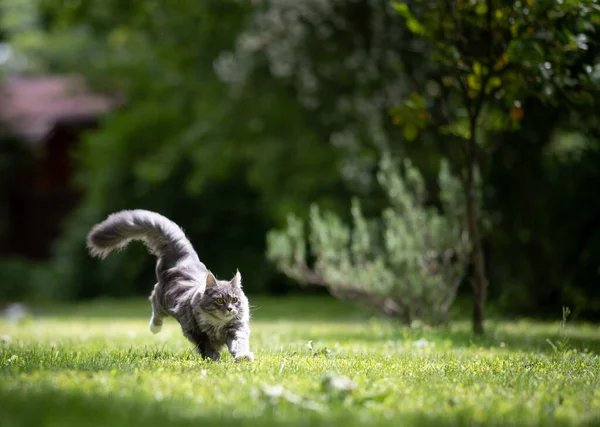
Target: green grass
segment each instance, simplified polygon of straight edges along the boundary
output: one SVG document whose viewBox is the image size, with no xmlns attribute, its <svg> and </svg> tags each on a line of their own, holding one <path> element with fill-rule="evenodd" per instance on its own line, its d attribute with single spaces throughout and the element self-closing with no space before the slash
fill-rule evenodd
<svg viewBox="0 0 600 427">
<path fill-rule="evenodd" d="M 254 310 L 252 345 L 257 361 L 236 365 L 228 354 L 221 363 L 204 362 L 191 352 L 175 321 L 168 320 L 162 333 L 155 336 L 147 331 L 148 301 L 109 302 L 47 307 L 34 317 L 15 325 L 0 319 L 0 426 L 196 426 L 285 425 L 294 426 L 433 425 L 598 425 L 600 421 L 600 326 L 583 324 L 567 326 L 568 343 L 561 349 L 560 322 L 544 323 L 529 321 L 489 321 L 486 338 L 472 338 L 467 321 L 457 321 L 448 329 L 403 328 L 333 300 L 321 298 L 298 298 L 290 299 L 252 299 Z M 346 376 L 356 384 L 352 391 L 332 391 L 321 387 L 325 375 Z M 312 340 L 312 351 L 306 344 Z M 557 350 L 547 342 L 550 338 Z"/>
</svg>

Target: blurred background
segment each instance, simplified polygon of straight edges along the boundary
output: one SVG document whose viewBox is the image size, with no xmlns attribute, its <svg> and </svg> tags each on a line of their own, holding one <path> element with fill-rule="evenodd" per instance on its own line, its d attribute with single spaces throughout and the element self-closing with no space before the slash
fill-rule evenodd
<svg viewBox="0 0 600 427">
<path fill-rule="evenodd" d="M 286 229 L 289 214 L 309 224 L 311 208 L 316 206 L 346 223 L 352 222 L 352 200 L 360 201 L 363 216 L 377 219 L 390 203 L 377 177 L 382 153 L 391 153 L 400 163 L 409 158 L 422 178 L 421 203 L 439 209 L 439 170 L 442 159 L 460 159 L 461 134 L 434 121 L 438 112 L 460 126 L 472 111 L 459 96 L 463 79 L 475 93 L 479 87 L 469 76 L 480 76 L 477 59 L 492 53 L 460 50 L 465 41 L 444 38 L 446 33 L 433 30 L 446 16 L 457 16 L 476 30 L 480 22 L 497 22 L 499 59 L 516 65 L 488 92 L 483 88 L 482 119 L 478 121 L 481 229 L 490 303 L 506 314 L 560 317 L 560 307 L 567 304 L 579 318 L 600 319 L 600 129 L 598 117 L 599 43 L 593 38 L 599 22 L 594 7 L 575 20 L 573 9 L 555 17 L 548 2 L 526 2 L 523 13 L 507 18 L 514 4 L 499 1 L 492 17 L 488 2 L 455 2 L 458 9 L 445 13 L 441 2 L 298 0 L 291 1 L 179 0 L 0 0 L 0 305 L 16 301 L 34 302 L 148 295 L 154 282 L 154 260 L 139 243 L 100 262 L 86 254 L 85 235 L 91 226 L 116 210 L 138 208 L 158 211 L 184 227 L 201 258 L 219 277 L 230 278 L 239 267 L 247 294 L 283 295 L 323 290 L 301 287 L 277 259 L 277 241 L 268 249 L 268 232 Z M 461 56 L 450 69 L 435 57 L 436 48 L 456 45 Z M 471 292 L 466 261 L 457 292 L 468 298 Z M 489 40 L 474 33 L 466 46 Z M 546 19 L 526 18 L 536 12 Z M 523 33 L 512 28 L 522 23 Z"/>
</svg>

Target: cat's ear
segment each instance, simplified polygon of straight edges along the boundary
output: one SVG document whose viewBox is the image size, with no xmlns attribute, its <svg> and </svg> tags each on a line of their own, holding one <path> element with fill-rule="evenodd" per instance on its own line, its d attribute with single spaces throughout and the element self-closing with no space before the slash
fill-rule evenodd
<svg viewBox="0 0 600 427">
<path fill-rule="evenodd" d="M 206 288 L 209 288 L 217 285 L 217 281 L 214 275 L 210 272 L 208 272 L 206 279 Z"/>
<path fill-rule="evenodd" d="M 236 273 L 230 283 L 234 286 L 240 288 L 242 287 L 242 278 L 240 273 L 239 270 L 236 270 Z"/>
</svg>

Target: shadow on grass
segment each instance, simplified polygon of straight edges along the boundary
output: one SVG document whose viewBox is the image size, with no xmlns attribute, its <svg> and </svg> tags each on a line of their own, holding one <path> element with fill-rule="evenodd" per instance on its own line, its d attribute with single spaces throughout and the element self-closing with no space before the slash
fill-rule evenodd
<svg viewBox="0 0 600 427">
<path fill-rule="evenodd" d="M 587 330 L 573 328 L 567 332 L 566 337 L 558 330 L 558 326 L 551 328 L 548 323 L 545 327 L 541 327 L 537 324 L 501 323 L 489 323 L 486 334 L 482 336 L 474 335 L 470 329 L 470 325 L 466 322 L 459 322 L 449 327 L 429 328 L 408 328 L 400 325 L 396 327 L 380 328 L 376 326 L 345 332 L 323 333 L 318 336 L 319 340 L 344 342 L 351 341 L 365 342 L 408 341 L 415 341 L 423 338 L 429 341 L 461 348 L 492 348 L 541 353 L 555 353 L 555 348 L 560 349 L 561 342 L 565 342 L 565 349 L 574 349 L 580 351 L 591 351 L 600 354 L 600 337 L 598 328 Z"/>
<path fill-rule="evenodd" d="M 128 398 L 91 395 L 80 392 L 68 392 L 63 390 L 37 386 L 36 390 L 28 391 L 22 390 L 7 392 L 0 390 L 0 417 L 3 421 L 3 425 L 12 426 L 29 426 L 36 427 L 45 425 L 78 426 L 178 426 L 207 425 L 230 426 L 249 425 L 238 419 L 222 417 L 216 415 L 200 414 L 193 416 L 185 416 L 178 412 L 176 407 L 170 408 L 168 404 L 163 402 L 145 402 Z"/>
<path fill-rule="evenodd" d="M 3 421 L 2 425 L 18 427 L 37 427 L 45 425 L 60 425 L 61 427 L 80 426 L 92 427 L 99 426 L 123 427 L 182 426 L 217 426 L 221 427 L 268 426 L 348 426 L 361 425 L 348 411 L 333 413 L 320 413 L 304 411 L 299 408 L 284 408 L 285 413 L 267 406 L 257 417 L 246 417 L 220 413 L 208 408 L 198 408 L 187 402 L 151 401 L 142 401 L 129 398 L 91 395 L 80 392 L 69 392 L 55 388 L 46 387 L 32 391 L 21 390 L 8 392 L 0 390 L 0 417 Z M 425 414 L 398 414 L 404 425 L 460 425 L 465 421 L 447 419 L 443 420 L 430 417 Z M 385 420 L 377 425 L 395 425 L 399 420 Z"/>
<path fill-rule="evenodd" d="M 469 347 L 492 348 L 501 347 L 511 350 L 550 353 L 555 351 L 549 340 L 556 346 L 563 338 L 559 330 L 558 323 L 526 322 L 515 320 L 507 322 L 490 319 L 487 323 L 487 334 L 482 337 L 472 335 L 468 320 L 460 319 L 447 328 L 407 328 L 391 322 L 383 321 L 387 325 L 382 332 L 368 326 L 370 318 L 379 319 L 375 313 L 356 304 L 340 301 L 332 297 L 316 296 L 296 296 L 292 297 L 250 297 L 253 321 L 262 322 L 339 322 L 352 324 L 361 323 L 366 327 L 353 328 L 335 333 L 323 331 L 310 338 L 331 341 L 356 341 L 371 342 L 411 340 L 424 339 L 441 342 L 450 341 L 454 347 Z M 66 305 L 52 305 L 41 310 L 41 316 L 67 319 L 116 319 L 147 320 L 150 312 L 150 303 L 144 299 L 131 300 L 98 300 L 91 302 Z M 578 327 L 568 329 L 568 348 L 600 352 L 600 328 L 596 326 L 584 328 Z"/>
<path fill-rule="evenodd" d="M 367 317 L 372 313 L 358 306 L 340 301 L 332 297 L 322 296 L 265 297 L 261 296 L 254 297 L 250 295 L 250 302 L 252 317 L 258 321 L 305 320 L 348 320 Z M 40 317 L 92 319 L 149 319 L 151 308 L 150 302 L 142 297 L 134 299 L 101 299 L 85 302 L 67 304 L 61 303 L 42 306 L 34 308 L 34 313 Z"/>
<path fill-rule="evenodd" d="M 95 427 L 106 426 L 117 427 L 190 426 L 249 427 L 256 426 L 267 427 L 271 426 L 298 427 L 340 426 L 349 427 L 365 425 L 365 421 L 360 419 L 351 408 L 318 413 L 297 408 L 267 406 L 264 410 L 255 412 L 257 416 L 235 416 L 231 410 L 199 407 L 190 402 L 163 400 L 159 401 L 134 399 L 130 397 L 98 395 L 87 393 L 83 391 L 67 391 L 56 387 L 38 386 L 34 390 L 24 387 L 18 390 L 7 391 L 0 388 L 0 418 L 2 426 L 21 427 L 36 427 L 48 425 L 67 427 Z M 392 414 L 384 419 L 372 417 L 370 425 L 383 426 L 453 426 L 482 425 L 481 421 L 474 420 L 470 411 L 455 411 L 443 416 L 430 414 L 423 412 L 404 412 L 399 408 Z M 568 425 L 551 419 L 531 420 L 518 425 Z M 502 419 L 488 419 L 484 425 L 505 425 Z M 578 425 L 597 425 L 600 418 L 596 417 Z M 240 401 L 244 400 L 246 396 L 240 396 Z"/>
</svg>

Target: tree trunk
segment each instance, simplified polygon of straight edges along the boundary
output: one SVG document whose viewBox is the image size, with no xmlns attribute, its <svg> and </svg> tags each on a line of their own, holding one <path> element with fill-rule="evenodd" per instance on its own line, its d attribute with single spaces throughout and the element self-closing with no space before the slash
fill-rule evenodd
<svg viewBox="0 0 600 427">
<path fill-rule="evenodd" d="M 467 210 L 466 214 L 469 237 L 472 248 L 471 252 L 472 270 L 471 282 L 473 293 L 473 305 L 472 322 L 473 332 L 477 334 L 484 334 L 484 310 L 487 293 L 487 280 L 486 276 L 484 255 L 478 222 L 477 201 L 477 191 L 475 179 L 476 155 L 477 148 L 476 131 L 476 117 L 472 117 L 470 127 L 470 135 L 467 150 L 467 181 L 465 186 Z"/>
</svg>

